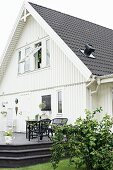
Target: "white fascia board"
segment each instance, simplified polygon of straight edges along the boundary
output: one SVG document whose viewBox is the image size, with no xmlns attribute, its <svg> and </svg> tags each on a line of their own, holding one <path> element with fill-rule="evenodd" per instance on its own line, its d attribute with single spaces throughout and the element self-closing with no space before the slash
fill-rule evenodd
<svg viewBox="0 0 113 170">
<path fill-rule="evenodd" d="M 74 64 L 81 73 L 85 78 L 87 80 L 89 79 L 92 74 L 91 72 L 86 66 L 76 55 L 67 45 L 58 35 L 48 24 L 37 12 L 28 2 L 25 2 L 25 6 L 26 8 L 31 14 L 38 23 L 40 23 L 40 24 L 46 31 L 57 44 L 59 47 L 60 45 L 60 47 L 66 56 L 68 56 L 68 57 Z"/>
<path fill-rule="evenodd" d="M 0 59 L 0 67 L 2 63 L 7 51 L 8 50 L 13 37 L 16 29 L 18 25 L 20 20 L 25 7 L 25 3 L 24 2 L 17 17 L 16 21 L 12 30 L 9 37 L 6 45 L 1 58 Z"/>
<path fill-rule="evenodd" d="M 101 80 L 101 84 L 106 83 L 113 83 L 113 78 L 105 78 L 107 79 L 103 79 Z"/>
<path fill-rule="evenodd" d="M 113 74 L 108 74 L 110 75 L 98 76 L 99 80 L 100 78 L 101 83 L 112 83 L 113 81 Z"/>
</svg>

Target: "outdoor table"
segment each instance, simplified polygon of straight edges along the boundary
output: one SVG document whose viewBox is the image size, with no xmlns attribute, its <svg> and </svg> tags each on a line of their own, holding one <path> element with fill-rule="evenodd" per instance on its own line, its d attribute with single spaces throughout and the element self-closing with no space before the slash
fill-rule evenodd
<svg viewBox="0 0 113 170">
<path fill-rule="evenodd" d="M 36 138 L 38 136 L 39 136 L 41 141 L 44 135 L 45 135 L 49 137 L 48 131 L 49 125 L 51 122 L 51 120 L 49 119 L 43 119 L 39 121 L 33 120 L 26 120 L 26 139 L 27 137 L 30 142 L 31 136 L 33 140 L 34 137 L 34 133 Z"/>
</svg>

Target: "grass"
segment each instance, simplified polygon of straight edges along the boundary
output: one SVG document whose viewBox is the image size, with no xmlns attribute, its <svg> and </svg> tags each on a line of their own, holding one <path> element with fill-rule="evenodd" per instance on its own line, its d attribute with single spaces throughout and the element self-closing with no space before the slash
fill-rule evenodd
<svg viewBox="0 0 113 170">
<path fill-rule="evenodd" d="M 52 163 L 46 163 L 44 164 L 40 164 L 33 166 L 26 167 L 20 168 L 0 168 L 0 170 L 53 170 L 53 168 L 51 164 Z M 69 166 L 69 161 L 68 160 L 64 160 L 60 162 L 58 168 L 55 170 L 77 170 L 74 166 L 70 165 L 72 166 Z M 85 170 L 83 169 L 78 169 L 81 170 Z"/>
</svg>

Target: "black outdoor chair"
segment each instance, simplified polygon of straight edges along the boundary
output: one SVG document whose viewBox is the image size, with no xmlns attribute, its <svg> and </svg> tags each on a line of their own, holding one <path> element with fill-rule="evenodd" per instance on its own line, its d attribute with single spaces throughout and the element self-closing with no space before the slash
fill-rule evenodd
<svg viewBox="0 0 113 170">
<path fill-rule="evenodd" d="M 49 138 L 49 130 L 48 129 L 51 122 L 51 120 L 49 119 L 43 119 L 34 123 L 29 126 L 29 136 L 28 134 L 29 137 L 29 142 L 30 140 L 30 139 L 37 138 L 41 140 L 43 139 L 43 136 L 48 136 Z"/>
<path fill-rule="evenodd" d="M 67 118 L 53 118 L 55 119 L 51 119 L 53 120 L 51 121 L 53 125 L 58 125 L 62 126 L 66 124 L 68 120 Z"/>
<path fill-rule="evenodd" d="M 53 120 L 52 118 L 51 125 L 49 128 L 49 136 L 50 138 L 50 133 L 53 137 L 54 127 L 55 126 L 62 126 L 67 124 L 68 118 L 54 118 Z"/>
<path fill-rule="evenodd" d="M 31 135 L 31 132 L 30 132 L 33 129 L 33 127 L 35 127 L 36 126 L 37 127 L 37 121 L 34 120 L 28 120 L 28 121 L 26 121 L 26 138 L 29 138 L 29 135 Z M 30 137 L 31 137 L 31 136 Z"/>
</svg>

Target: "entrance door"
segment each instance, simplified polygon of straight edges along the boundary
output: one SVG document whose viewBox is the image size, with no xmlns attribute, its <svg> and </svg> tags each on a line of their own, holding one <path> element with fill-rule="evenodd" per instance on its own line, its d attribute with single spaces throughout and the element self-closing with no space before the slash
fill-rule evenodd
<svg viewBox="0 0 113 170">
<path fill-rule="evenodd" d="M 13 130 L 13 109 L 12 108 L 8 108 L 7 111 L 7 120 L 6 125 L 7 129 L 12 128 Z"/>
</svg>

